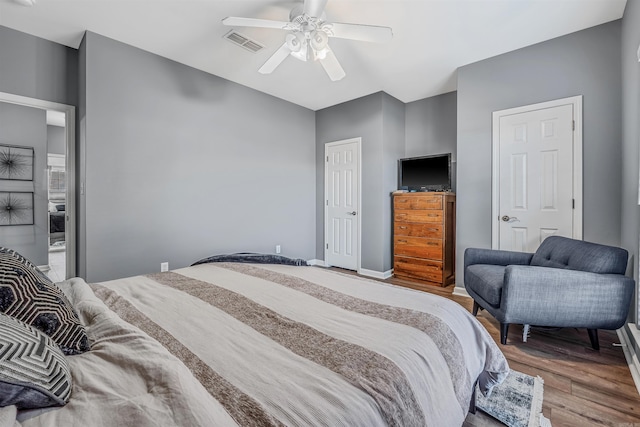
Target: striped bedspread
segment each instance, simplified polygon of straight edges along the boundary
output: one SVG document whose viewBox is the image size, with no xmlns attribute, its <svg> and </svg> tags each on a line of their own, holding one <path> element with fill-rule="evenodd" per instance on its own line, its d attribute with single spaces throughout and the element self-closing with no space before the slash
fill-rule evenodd
<svg viewBox="0 0 640 427">
<path fill-rule="evenodd" d="M 88 285 L 78 278 L 61 284 L 77 309 L 93 343 L 91 352 L 69 358 L 75 384 L 69 405 L 56 410 L 23 412 L 19 418 L 23 426 L 57 425 L 216 426 L 459 426 L 464 422 L 475 381 L 485 390 L 502 381 L 509 371 L 506 360 L 484 328 L 460 305 L 440 297 L 314 267 L 220 263 L 199 265 L 179 270 Z"/>
</svg>

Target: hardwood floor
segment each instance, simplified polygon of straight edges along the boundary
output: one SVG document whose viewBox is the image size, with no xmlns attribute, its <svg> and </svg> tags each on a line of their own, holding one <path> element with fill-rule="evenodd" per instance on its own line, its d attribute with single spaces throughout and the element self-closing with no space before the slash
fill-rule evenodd
<svg viewBox="0 0 640 427">
<path fill-rule="evenodd" d="M 499 325 L 492 316 L 485 311 L 481 311 L 476 318 L 485 326 L 507 358 L 511 368 L 530 375 L 538 375 L 544 379 L 543 415 L 551 420 L 552 427 L 600 426 L 623 427 L 640 426 L 640 396 L 632 378 L 621 347 L 614 346 L 620 342 L 615 331 L 599 331 L 600 351 L 595 351 L 591 347 L 586 329 L 567 329 L 547 330 L 533 327 L 526 343 L 522 342 L 522 325 L 510 325 L 507 346 L 499 344 Z M 427 291 L 455 301 L 471 311 L 473 303 L 471 298 L 453 295 L 454 284 L 445 288 L 433 287 Z M 469 427 L 503 426 L 502 424 L 478 410 L 475 415 L 469 414 L 463 426 Z M 411 287 L 425 288 L 407 281 L 391 278 L 384 282 Z"/>
</svg>

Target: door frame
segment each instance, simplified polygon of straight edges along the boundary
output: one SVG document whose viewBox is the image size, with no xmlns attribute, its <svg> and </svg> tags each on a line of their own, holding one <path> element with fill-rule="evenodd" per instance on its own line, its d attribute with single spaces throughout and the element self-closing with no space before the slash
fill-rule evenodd
<svg viewBox="0 0 640 427">
<path fill-rule="evenodd" d="M 500 214 L 499 185 L 500 180 L 499 169 L 499 162 L 500 158 L 499 149 L 500 133 L 499 128 L 500 118 L 511 115 L 566 105 L 573 105 L 574 130 L 573 135 L 573 197 L 574 201 L 572 238 L 581 240 L 583 236 L 583 151 L 583 122 L 582 103 L 583 99 L 582 95 L 570 97 L 492 112 L 492 127 L 492 223 L 492 249 L 499 249 L 499 228 L 498 223 Z"/>
<path fill-rule="evenodd" d="M 65 243 L 66 277 L 75 277 L 77 273 L 76 268 L 76 190 L 75 161 L 76 155 L 75 151 L 76 129 L 76 125 L 75 106 L 12 94 L 10 93 L 0 92 L 0 102 L 2 102 L 47 110 L 54 110 L 65 114 L 65 138 L 66 182 L 67 186 L 66 193 L 66 206 Z"/>
<path fill-rule="evenodd" d="M 356 177 L 357 181 L 357 196 L 358 200 L 357 207 L 357 252 L 356 256 L 357 266 L 357 271 L 359 274 L 361 270 L 362 238 L 362 182 L 362 137 L 353 138 L 325 143 L 324 148 L 324 203 L 324 263 L 325 267 L 330 267 L 329 258 L 329 239 L 328 202 L 329 198 L 328 171 L 328 148 L 345 144 L 356 143 L 358 148 L 358 172 Z"/>
</svg>

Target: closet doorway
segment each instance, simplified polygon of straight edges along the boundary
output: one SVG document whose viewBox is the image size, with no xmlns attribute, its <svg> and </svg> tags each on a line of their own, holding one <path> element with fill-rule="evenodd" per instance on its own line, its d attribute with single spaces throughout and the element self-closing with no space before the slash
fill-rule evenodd
<svg viewBox="0 0 640 427">
<path fill-rule="evenodd" d="M 0 103 L 13 104 L 19 106 L 43 110 L 43 121 L 46 113 L 46 145 L 40 152 L 44 158 L 36 159 L 34 164 L 41 169 L 41 173 L 35 173 L 41 178 L 33 180 L 33 188 L 35 203 L 34 214 L 36 218 L 35 225 L 25 226 L 25 244 L 39 243 L 40 239 L 33 239 L 28 236 L 46 234 L 47 238 L 42 240 L 48 254 L 48 259 L 33 260 L 52 280 L 57 281 L 76 276 L 76 225 L 75 172 L 75 107 L 71 106 L 7 93 L 0 92 Z M 19 247 L 22 242 L 13 241 L 5 243 L 9 248 L 13 244 Z M 26 227 L 33 227 L 32 231 L 26 230 Z"/>
</svg>

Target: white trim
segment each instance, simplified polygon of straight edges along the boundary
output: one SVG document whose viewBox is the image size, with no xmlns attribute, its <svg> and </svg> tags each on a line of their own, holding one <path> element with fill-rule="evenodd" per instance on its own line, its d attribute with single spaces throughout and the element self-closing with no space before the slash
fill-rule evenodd
<svg viewBox="0 0 640 427">
<path fill-rule="evenodd" d="M 471 297 L 466 290 L 466 288 L 462 287 L 460 287 L 456 285 L 454 288 L 453 293 L 453 295 L 461 296 L 469 298 L 471 298 Z"/>
<path fill-rule="evenodd" d="M 640 333 L 635 324 L 630 323 L 617 330 L 617 334 L 621 342 L 622 348 L 634 382 L 639 393 L 640 393 L 640 361 L 636 352 L 635 353 L 634 341 L 640 345 Z M 634 336 L 634 338 L 630 337 L 627 331 L 628 329 Z"/>
<path fill-rule="evenodd" d="M 76 273 L 76 198 L 75 190 L 76 186 L 75 171 L 75 106 L 32 98 L 4 92 L 0 92 L 0 102 L 3 102 L 30 107 L 61 112 L 65 114 L 66 156 L 66 176 L 67 182 L 66 199 L 65 203 L 67 212 L 65 228 L 66 254 L 66 273 L 67 277 L 74 277 Z"/>
<path fill-rule="evenodd" d="M 362 167 L 362 148 L 361 137 L 357 137 L 348 139 L 326 143 L 325 146 L 323 161 L 324 165 L 324 196 L 323 200 L 324 208 L 324 267 L 332 266 L 328 262 L 328 252 L 327 243 L 329 239 L 328 214 L 328 208 L 327 204 L 328 196 L 328 175 L 327 177 L 328 163 L 326 160 L 328 147 L 345 144 L 356 143 L 358 147 L 358 169 L 357 180 L 358 178 L 357 193 L 358 201 L 357 214 L 358 252 L 356 256 L 357 260 L 356 272 L 360 272 L 361 268 L 362 240 Z"/>
<path fill-rule="evenodd" d="M 573 211 L 573 239 L 583 239 L 583 170 L 582 166 L 583 148 L 583 128 L 582 95 L 571 97 L 493 112 L 492 121 L 492 212 L 491 217 L 492 239 L 492 249 L 499 249 L 499 228 L 495 225 L 500 213 L 499 198 L 499 121 L 501 117 L 537 110 L 571 104 L 573 108 L 573 119 L 575 123 L 573 146 L 573 170 L 574 178 L 573 193 L 575 204 Z"/>
<path fill-rule="evenodd" d="M 324 260 L 314 259 L 310 259 L 312 260 L 307 260 L 308 265 L 311 266 L 315 266 L 326 267 L 325 262 Z"/>
<path fill-rule="evenodd" d="M 385 271 L 386 272 L 380 272 L 372 270 L 364 269 L 358 269 L 358 274 L 369 277 L 377 279 L 385 280 L 393 276 L 393 269 Z"/>
</svg>

